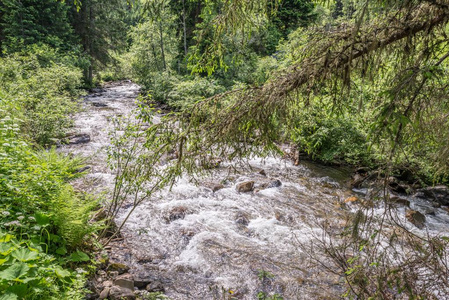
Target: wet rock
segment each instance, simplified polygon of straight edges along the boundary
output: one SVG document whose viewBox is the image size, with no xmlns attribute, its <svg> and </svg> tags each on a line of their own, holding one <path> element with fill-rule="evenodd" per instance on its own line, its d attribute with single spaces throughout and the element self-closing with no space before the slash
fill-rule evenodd
<svg viewBox="0 0 449 300">
<path fill-rule="evenodd" d="M 415 226 L 419 228 L 423 228 L 425 223 L 426 219 L 424 215 L 418 211 L 412 210 L 408 210 L 406 213 L 406 217 L 408 221 L 415 225 Z"/>
<path fill-rule="evenodd" d="M 93 93 L 102 93 L 106 92 L 106 90 L 102 88 L 94 88 L 90 89 L 90 92 Z"/>
<path fill-rule="evenodd" d="M 103 282 L 103 287 L 106 287 L 104 288 L 108 287 L 112 287 L 113 286 L 113 282 L 109 280 Z"/>
<path fill-rule="evenodd" d="M 113 284 L 122 288 L 131 289 L 129 290 L 134 290 L 134 279 L 132 275 L 127 273 L 125 274 L 120 275 L 114 279 Z"/>
<path fill-rule="evenodd" d="M 216 184 L 212 187 L 212 191 L 215 192 L 224 188 L 224 185 L 220 184 Z"/>
<path fill-rule="evenodd" d="M 149 292 L 164 292 L 165 290 L 164 286 L 163 286 L 162 282 L 158 281 L 154 281 L 146 286 L 146 290 Z"/>
<path fill-rule="evenodd" d="M 254 190 L 254 181 L 246 181 L 248 182 L 244 182 L 237 184 L 236 188 L 237 192 L 244 193 L 250 192 Z"/>
<path fill-rule="evenodd" d="M 441 203 L 435 201 L 431 203 L 432 207 L 437 208 L 441 208 L 442 204 L 441 206 Z"/>
<path fill-rule="evenodd" d="M 204 186 L 205 186 L 210 189 L 214 192 L 215 192 L 224 188 L 225 186 L 223 184 L 210 182 L 206 182 L 205 184 L 204 182 Z"/>
<path fill-rule="evenodd" d="M 351 186 L 354 188 L 358 188 L 362 186 L 362 183 L 366 180 L 366 176 L 362 175 L 358 173 L 356 173 L 353 177 L 351 182 Z"/>
<path fill-rule="evenodd" d="M 69 138 L 69 142 L 68 143 L 72 145 L 77 144 L 87 143 L 91 141 L 90 135 L 86 134 L 79 134 Z"/>
<path fill-rule="evenodd" d="M 104 103 L 100 102 L 92 102 L 92 106 L 97 107 L 107 107 L 108 105 Z"/>
<path fill-rule="evenodd" d="M 101 293 L 100 292 L 99 299 L 105 299 L 109 296 L 110 288 L 111 287 L 105 287 Z"/>
<path fill-rule="evenodd" d="M 259 174 L 263 176 L 267 176 L 266 171 L 263 169 L 259 171 L 258 174 Z"/>
<path fill-rule="evenodd" d="M 179 206 L 174 208 L 169 212 L 169 214 L 167 218 L 169 222 L 172 222 L 179 219 L 183 219 L 185 217 L 187 210 L 187 208 L 183 206 Z"/>
<path fill-rule="evenodd" d="M 434 216 L 436 213 L 436 209 L 432 207 L 421 207 L 420 210 L 424 215 L 430 215 Z"/>
<path fill-rule="evenodd" d="M 270 188 L 274 188 L 282 186 L 282 182 L 280 180 L 276 179 L 277 180 L 274 180 L 268 183 L 266 188 L 268 189 Z"/>
<path fill-rule="evenodd" d="M 238 225 L 239 224 L 246 226 L 249 224 L 249 215 L 247 213 L 241 212 L 239 212 L 236 214 L 235 221 Z"/>
<path fill-rule="evenodd" d="M 140 289 L 144 288 L 152 282 L 153 282 L 153 278 L 149 277 L 151 276 L 144 275 L 140 274 L 142 275 L 135 275 L 134 278 L 134 286 Z"/>
<path fill-rule="evenodd" d="M 395 196 L 391 197 L 390 198 L 390 202 L 395 204 L 402 205 L 407 206 L 405 207 L 410 207 L 410 201 L 406 199 L 405 199 Z"/>
<path fill-rule="evenodd" d="M 114 286 L 110 288 L 109 293 L 109 298 L 112 300 L 132 300 L 136 299 L 136 294 L 135 296 L 134 291 L 129 289 L 117 286 Z"/>
<path fill-rule="evenodd" d="M 442 205 L 449 205 L 449 188 L 445 186 L 441 185 L 440 186 L 430 187 L 419 190 L 422 193 L 417 193 L 416 196 L 421 198 L 425 198 L 426 197 L 439 203 Z"/>
<path fill-rule="evenodd" d="M 120 275 L 128 272 L 130 268 L 130 267 L 124 264 L 120 263 L 111 263 L 108 267 L 108 271 L 113 271 L 111 272 L 110 272 L 110 276 L 112 276 L 111 273 L 114 272 L 114 271 L 118 273 L 118 275 Z"/>
</svg>

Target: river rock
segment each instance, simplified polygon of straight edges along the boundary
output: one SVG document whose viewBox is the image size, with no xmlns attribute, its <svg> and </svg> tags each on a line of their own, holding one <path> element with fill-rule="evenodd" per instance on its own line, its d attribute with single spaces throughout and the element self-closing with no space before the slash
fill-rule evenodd
<svg viewBox="0 0 449 300">
<path fill-rule="evenodd" d="M 426 197 L 430 198 L 430 199 L 438 202 L 442 205 L 449 205 L 449 188 L 445 186 L 441 185 L 440 186 L 430 187 L 419 190 L 420 193 L 415 196 L 423 198 Z"/>
<path fill-rule="evenodd" d="M 151 277 L 147 275 L 139 274 L 141 275 L 135 275 L 134 278 L 134 286 L 140 289 L 143 288 L 144 288 L 153 281 L 154 278 Z"/>
<path fill-rule="evenodd" d="M 112 300 L 132 300 L 136 299 L 136 296 L 132 290 L 125 288 L 117 286 L 114 286 L 110 288 L 109 293 L 109 298 Z"/>
<path fill-rule="evenodd" d="M 424 215 L 418 211 L 412 210 L 408 210 L 406 213 L 406 217 L 408 221 L 415 225 L 415 226 L 419 228 L 423 228 L 425 223 L 426 219 Z"/>
<path fill-rule="evenodd" d="M 262 188 L 267 189 L 272 188 L 276 188 L 282 186 L 282 182 L 280 180 L 276 179 L 276 180 L 271 181 L 263 185 L 262 184 Z"/>
<path fill-rule="evenodd" d="M 249 224 L 249 215 L 243 212 L 239 212 L 236 214 L 235 221 L 238 225 L 239 224 L 246 226 Z"/>
<path fill-rule="evenodd" d="M 410 201 L 406 199 L 401 198 L 396 196 L 392 196 L 391 198 L 390 196 L 390 202 L 396 204 L 403 205 L 407 207 L 410 207 Z"/>
<path fill-rule="evenodd" d="M 154 281 L 146 286 L 146 290 L 149 292 L 164 292 L 165 290 L 164 286 L 163 286 L 162 282 L 158 281 Z"/>
<path fill-rule="evenodd" d="M 105 281 L 102 283 L 103 287 L 112 287 L 113 286 L 113 282 L 109 280 Z"/>
<path fill-rule="evenodd" d="M 103 93 L 107 91 L 103 88 L 93 88 L 89 90 L 91 91 L 89 92 L 96 93 Z"/>
<path fill-rule="evenodd" d="M 254 181 L 246 181 L 248 182 L 244 182 L 237 184 L 236 188 L 237 192 L 244 193 L 250 192 L 254 190 Z"/>
<path fill-rule="evenodd" d="M 79 134 L 69 138 L 69 144 L 73 145 L 76 144 L 88 143 L 91 140 L 90 135 L 86 134 Z"/>
<path fill-rule="evenodd" d="M 366 176 L 358 173 L 356 173 L 353 177 L 351 182 L 351 186 L 354 188 L 358 188 L 361 187 L 362 183 L 366 180 Z"/>
<path fill-rule="evenodd" d="M 204 186 L 205 186 L 210 189 L 214 192 L 215 192 L 224 188 L 225 186 L 223 184 L 210 182 L 206 182 L 205 184 L 204 182 Z"/>
<path fill-rule="evenodd" d="M 116 271 L 118 274 L 119 275 L 123 274 L 129 271 L 130 267 L 124 264 L 120 263 L 111 263 L 108 267 L 108 271 L 112 271 L 112 272 Z"/>
<path fill-rule="evenodd" d="M 259 174 L 263 176 L 267 176 L 266 171 L 263 169 L 259 171 L 258 174 Z"/>
<path fill-rule="evenodd" d="M 441 208 L 442 204 L 438 202 L 434 201 L 431 203 L 432 207 L 437 208 Z"/>
<path fill-rule="evenodd" d="M 108 105 L 104 103 L 100 102 L 92 102 L 92 106 L 97 107 L 107 107 Z"/>
<path fill-rule="evenodd" d="M 100 292 L 99 299 L 105 299 L 109 296 L 110 288 L 111 287 L 105 287 L 101 293 Z"/>
<path fill-rule="evenodd" d="M 120 275 L 114 279 L 113 284 L 120 287 L 132 290 L 134 290 L 134 279 L 132 275 L 127 273 L 125 274 Z"/>
<path fill-rule="evenodd" d="M 179 219 L 183 219 L 185 217 L 187 210 L 187 208 L 183 206 L 177 206 L 179 207 L 174 207 L 169 213 L 168 217 L 168 221 L 171 222 Z"/>
</svg>

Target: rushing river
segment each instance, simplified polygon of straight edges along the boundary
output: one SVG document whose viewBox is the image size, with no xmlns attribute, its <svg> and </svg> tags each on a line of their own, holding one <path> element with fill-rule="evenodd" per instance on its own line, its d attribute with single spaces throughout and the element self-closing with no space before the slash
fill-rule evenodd
<svg viewBox="0 0 449 300">
<path fill-rule="evenodd" d="M 316 225 L 326 220 L 344 224 L 345 215 L 350 211 L 341 207 L 344 200 L 354 195 L 348 184 L 351 175 L 347 170 L 305 163 L 295 166 L 291 161 L 279 158 L 253 159 L 247 165 L 235 168 L 222 164 L 207 177 L 193 183 L 187 178 L 181 178 L 171 190 L 164 190 L 139 206 L 122 229 L 123 240 L 114 242 L 110 251 L 112 259 L 131 265 L 131 272 L 135 277 L 156 280 L 165 288 L 165 294 L 171 299 L 243 299 L 257 299 L 257 293 L 278 294 L 287 299 L 335 299 L 342 293 L 341 278 L 329 275 L 310 261 L 310 254 L 300 245 L 306 245 L 321 235 L 321 229 Z M 106 149 L 109 143 L 109 133 L 113 128 L 109 118 L 118 115 L 131 116 L 140 87 L 130 82 L 112 84 L 87 97 L 84 102 L 85 110 L 76 116 L 75 133 L 89 135 L 90 141 L 86 143 L 75 143 L 63 147 L 62 151 L 89 157 L 90 172 L 83 180 L 75 184 L 97 194 L 112 190 L 114 176 L 106 165 Z M 447 213 L 439 210 L 429 220 L 434 230 L 445 230 L 449 221 Z M 255 181 L 255 192 L 237 193 L 236 184 L 247 181 Z M 119 223 L 131 208 L 125 204 L 118 218 Z M 214 191 L 220 183 L 220 189 Z"/>
</svg>

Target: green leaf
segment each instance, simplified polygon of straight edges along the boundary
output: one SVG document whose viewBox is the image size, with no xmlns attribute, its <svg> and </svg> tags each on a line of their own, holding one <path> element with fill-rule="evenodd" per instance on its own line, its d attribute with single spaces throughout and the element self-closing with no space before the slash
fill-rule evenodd
<svg viewBox="0 0 449 300">
<path fill-rule="evenodd" d="M 15 285 L 11 286 L 7 289 L 7 293 L 8 292 L 18 296 L 20 299 L 24 299 L 26 296 L 28 292 L 28 286 L 25 284 L 17 284 Z"/>
<path fill-rule="evenodd" d="M 67 249 L 65 247 L 61 247 L 57 249 L 56 252 L 56 253 L 60 255 L 64 255 L 67 254 Z"/>
<path fill-rule="evenodd" d="M 58 277 L 61 278 L 69 277 L 72 274 L 67 270 L 65 270 L 58 266 L 58 267 L 55 268 L 55 272 Z"/>
<path fill-rule="evenodd" d="M 0 295 L 0 300 L 17 300 L 18 298 L 19 297 L 15 294 L 8 292 L 3 295 Z"/>
<path fill-rule="evenodd" d="M 4 256 L 6 256 L 13 251 L 16 247 L 12 246 L 10 245 L 12 244 L 0 243 L 0 254 Z"/>
<path fill-rule="evenodd" d="M 15 250 L 12 254 L 13 257 L 22 262 L 25 262 L 33 260 L 38 259 L 38 253 L 34 251 L 30 251 L 29 249 L 25 248 L 20 248 L 22 249 Z"/>
<path fill-rule="evenodd" d="M 44 226 L 50 224 L 50 220 L 49 216 L 39 212 L 35 214 L 35 218 L 38 225 Z"/>
<path fill-rule="evenodd" d="M 26 264 L 22 263 L 17 263 L 2 271 L 0 273 L 0 279 L 9 280 L 16 280 L 25 275 L 29 270 L 30 269 Z"/>
<path fill-rule="evenodd" d="M 85 253 L 80 251 L 73 252 L 70 258 L 73 262 L 81 262 L 88 261 L 90 260 L 89 256 Z"/>
<path fill-rule="evenodd" d="M 8 234 L 6 234 L 6 235 L 1 238 L 0 237 L 0 242 L 9 242 L 13 237 L 12 235 Z"/>
</svg>

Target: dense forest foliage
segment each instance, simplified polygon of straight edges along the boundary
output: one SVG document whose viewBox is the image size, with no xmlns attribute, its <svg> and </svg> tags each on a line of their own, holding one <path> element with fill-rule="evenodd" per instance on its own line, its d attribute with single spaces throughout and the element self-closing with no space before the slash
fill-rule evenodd
<svg viewBox="0 0 449 300">
<path fill-rule="evenodd" d="M 296 151 L 322 163 L 381 168 L 393 174 L 410 173 L 409 181 L 424 186 L 449 182 L 449 147 L 448 54 L 447 23 L 449 19 L 449 3 L 445 1 L 361 1 L 343 0 L 314 2 L 310 0 L 134 0 L 85 0 L 81 1 L 33 0 L 2 0 L 0 6 L 0 289 L 5 292 L 0 299 L 83 299 L 84 282 L 89 270 L 89 253 L 98 225 L 88 222 L 95 202 L 90 196 L 75 192 L 69 181 L 81 175 L 82 161 L 59 155 L 52 147 L 62 143 L 72 125 L 72 116 L 79 108 L 79 99 L 89 89 L 107 81 L 130 79 L 142 86 L 143 101 L 171 111 L 170 120 L 178 120 L 181 130 L 168 136 L 157 136 L 157 144 L 169 142 L 181 152 L 189 152 L 189 156 L 179 157 L 178 171 L 190 171 L 194 161 L 217 153 L 230 159 L 247 157 L 254 154 L 279 153 L 279 145 L 285 143 L 294 146 Z"/>
</svg>

